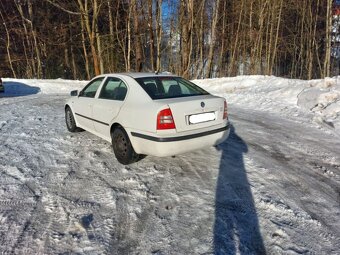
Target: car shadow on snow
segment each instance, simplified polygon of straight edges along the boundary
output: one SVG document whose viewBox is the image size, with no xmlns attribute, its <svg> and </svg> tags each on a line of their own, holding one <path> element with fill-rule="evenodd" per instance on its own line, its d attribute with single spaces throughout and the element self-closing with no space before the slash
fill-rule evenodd
<svg viewBox="0 0 340 255">
<path fill-rule="evenodd" d="M 40 92 L 40 88 L 38 87 L 30 86 L 26 84 L 20 82 L 10 81 L 5 81 L 7 82 L 3 82 L 4 88 L 5 91 L 2 93 L 0 93 L 0 97 L 11 97 L 26 96 L 39 93 Z"/>
<path fill-rule="evenodd" d="M 250 186 L 247 176 L 243 156 L 248 150 L 246 143 L 236 133 L 234 127 L 232 127 L 228 140 L 217 147 L 222 153 L 216 189 L 215 204 L 214 242 L 214 254 L 266 254 L 261 234 L 260 232 L 258 219 Z"/>
</svg>

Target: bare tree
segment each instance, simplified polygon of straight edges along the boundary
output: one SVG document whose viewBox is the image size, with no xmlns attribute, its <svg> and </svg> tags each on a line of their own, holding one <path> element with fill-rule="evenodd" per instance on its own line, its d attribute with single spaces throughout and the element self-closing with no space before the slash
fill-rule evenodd
<svg viewBox="0 0 340 255">
<path fill-rule="evenodd" d="M 36 30 L 34 26 L 33 19 L 34 15 L 33 14 L 33 6 L 31 0 L 27 0 L 27 8 L 28 16 L 30 17 L 26 17 L 24 11 L 22 7 L 22 3 L 20 2 L 15 2 L 17 8 L 23 21 L 24 25 L 26 32 L 25 30 L 27 40 L 29 40 L 29 34 L 26 27 L 26 24 L 28 24 L 30 28 L 30 33 L 32 37 L 33 43 L 29 43 L 32 47 L 32 54 L 34 51 L 35 55 L 32 58 L 32 65 L 34 73 L 36 74 L 38 78 L 42 77 L 42 69 L 41 60 L 38 42 Z"/>
<path fill-rule="evenodd" d="M 9 31 L 6 24 L 4 17 L 0 9 L 0 15 L 2 19 L 4 28 L 5 28 L 6 34 L 6 49 L 8 58 L 8 62 L 9 62 L 12 73 L 14 78 L 17 78 L 16 73 L 14 69 L 12 60 L 10 50 L 10 36 Z"/>
<path fill-rule="evenodd" d="M 88 0 L 76 0 L 78 1 L 79 9 L 81 14 L 81 18 L 88 36 L 93 60 L 93 64 L 94 70 L 95 75 L 99 75 L 101 73 L 100 68 L 100 58 L 97 46 L 97 26 L 98 16 L 100 9 L 100 5 L 98 5 L 98 0 L 91 0 L 92 4 L 90 7 L 90 4 Z M 91 8 L 93 13 L 90 17 L 88 14 Z"/>
<path fill-rule="evenodd" d="M 327 4 L 326 21 L 326 26 L 325 39 L 326 43 L 325 48 L 325 54 L 323 66 L 323 74 L 325 77 L 329 77 L 330 75 L 331 55 L 331 41 L 332 21 L 332 0 L 327 0 Z"/>
<path fill-rule="evenodd" d="M 157 46 L 157 57 L 156 66 L 156 70 L 158 73 L 161 69 L 161 51 L 162 33 L 162 0 L 157 0 L 156 9 L 156 28 Z"/>
<path fill-rule="evenodd" d="M 149 56 L 152 70 L 155 70 L 154 55 L 154 43 L 153 18 L 153 0 L 148 0 L 148 21 L 149 39 L 149 44 L 150 54 Z"/>
<path fill-rule="evenodd" d="M 211 39 L 208 56 L 207 61 L 207 69 L 206 78 L 208 78 L 212 77 L 212 69 L 214 53 L 215 46 L 216 42 L 217 24 L 219 18 L 219 14 L 220 0 L 216 0 L 214 6 L 213 10 L 213 14 L 211 24 Z"/>
<path fill-rule="evenodd" d="M 192 38 L 193 27 L 194 17 L 193 19 L 194 11 L 193 12 L 194 5 L 193 0 L 181 0 L 180 5 L 180 13 L 179 13 L 181 37 L 180 49 L 181 53 L 181 72 L 182 76 L 187 78 L 190 76 L 189 71 L 189 70 L 191 63 L 191 55 L 193 47 L 192 42 L 193 44 L 193 36 Z"/>
</svg>

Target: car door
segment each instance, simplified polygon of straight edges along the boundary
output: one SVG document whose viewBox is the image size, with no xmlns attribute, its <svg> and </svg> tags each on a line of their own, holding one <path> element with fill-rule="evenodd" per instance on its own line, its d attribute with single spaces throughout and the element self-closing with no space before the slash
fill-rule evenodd
<svg viewBox="0 0 340 255">
<path fill-rule="evenodd" d="M 110 139 L 110 125 L 112 121 L 116 118 L 123 104 L 127 94 L 128 90 L 127 86 L 121 79 L 114 77 L 107 77 L 103 85 L 99 94 L 98 99 L 95 105 L 93 105 L 93 117 L 96 121 L 94 122 L 94 126 L 97 133 L 105 139 Z"/>
<path fill-rule="evenodd" d="M 79 125 L 85 129 L 92 130 L 94 130 L 93 117 L 92 108 L 94 104 L 96 99 L 95 98 L 97 91 L 101 84 L 104 79 L 104 77 L 100 77 L 98 78 L 93 80 L 81 91 L 80 92 L 78 98 L 74 101 L 73 108 L 75 116 Z"/>
</svg>

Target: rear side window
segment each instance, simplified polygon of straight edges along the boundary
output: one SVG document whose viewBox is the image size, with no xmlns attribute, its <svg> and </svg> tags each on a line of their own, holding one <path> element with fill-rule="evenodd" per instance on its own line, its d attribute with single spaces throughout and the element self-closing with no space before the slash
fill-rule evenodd
<svg viewBox="0 0 340 255">
<path fill-rule="evenodd" d="M 178 77 L 144 77 L 142 78 L 137 78 L 136 80 L 146 92 L 153 100 L 160 99 L 172 98 L 193 96 L 204 95 L 210 94 L 198 86 L 182 78 Z"/>
<path fill-rule="evenodd" d="M 127 92 L 127 88 L 123 81 L 117 78 L 109 77 L 108 77 L 105 82 L 99 96 L 99 98 L 104 99 L 115 100 L 122 101 L 125 99 Z"/>
</svg>

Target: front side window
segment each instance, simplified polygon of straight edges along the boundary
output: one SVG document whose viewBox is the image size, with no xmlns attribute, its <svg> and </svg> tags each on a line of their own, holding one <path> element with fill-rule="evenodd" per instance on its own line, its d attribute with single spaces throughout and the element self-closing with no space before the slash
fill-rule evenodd
<svg viewBox="0 0 340 255">
<path fill-rule="evenodd" d="M 146 92 L 153 100 L 160 99 L 172 98 L 193 96 L 204 95 L 210 94 L 198 86 L 182 78 L 178 77 L 144 77 L 142 78 L 137 78 L 136 80 Z"/>
<path fill-rule="evenodd" d="M 101 83 L 104 78 L 105 77 L 101 77 L 91 82 L 80 92 L 79 96 L 86 97 L 94 98 L 97 90 L 99 87 Z"/>
<path fill-rule="evenodd" d="M 108 77 L 105 82 L 99 96 L 99 98 L 104 99 L 115 100 L 122 101 L 125 99 L 127 92 L 127 88 L 124 82 L 121 80 L 117 78 L 112 77 Z"/>
</svg>

